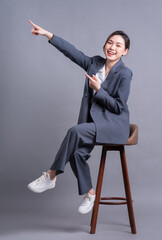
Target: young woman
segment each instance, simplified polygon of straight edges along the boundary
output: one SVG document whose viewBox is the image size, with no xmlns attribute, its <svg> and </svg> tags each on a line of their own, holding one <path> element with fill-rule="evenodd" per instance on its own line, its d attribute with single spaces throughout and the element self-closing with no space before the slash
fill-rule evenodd
<svg viewBox="0 0 162 240">
<path fill-rule="evenodd" d="M 129 136 L 129 113 L 127 103 L 127 101 L 130 89 L 130 84 L 132 77 L 132 71 L 123 65 L 121 57 L 127 54 L 130 46 L 130 41 L 128 36 L 122 31 L 116 31 L 109 35 L 103 47 L 105 58 L 100 56 L 88 57 L 68 42 L 38 26 L 29 20 L 33 27 L 31 31 L 34 36 L 42 35 L 48 38 L 50 44 L 54 46 L 67 57 L 84 69 L 88 73 L 85 73 L 86 77 L 83 97 L 82 99 L 79 117 L 77 125 L 69 129 L 64 139 L 52 165 L 48 171 L 43 173 L 43 175 L 34 181 L 28 184 L 28 188 L 34 192 L 39 193 L 55 187 L 57 175 L 64 172 L 65 165 L 69 162 L 78 182 L 79 195 L 85 194 L 83 202 L 79 208 L 78 211 L 83 214 L 90 212 L 93 207 L 95 199 L 95 192 L 92 185 L 89 167 L 87 161 L 95 144 L 100 143 L 125 144 Z"/>
</svg>

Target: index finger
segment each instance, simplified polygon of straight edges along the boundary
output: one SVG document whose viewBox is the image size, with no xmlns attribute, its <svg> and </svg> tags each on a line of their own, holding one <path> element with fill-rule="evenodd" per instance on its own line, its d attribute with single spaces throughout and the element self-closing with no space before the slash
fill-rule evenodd
<svg viewBox="0 0 162 240">
<path fill-rule="evenodd" d="M 29 23 L 30 23 L 35 27 L 37 27 L 37 25 L 32 22 L 32 21 L 28 19 Z"/>
<path fill-rule="evenodd" d="M 93 80 L 91 76 L 90 76 L 86 73 L 85 72 L 85 76 L 89 78 L 91 80 Z"/>
</svg>

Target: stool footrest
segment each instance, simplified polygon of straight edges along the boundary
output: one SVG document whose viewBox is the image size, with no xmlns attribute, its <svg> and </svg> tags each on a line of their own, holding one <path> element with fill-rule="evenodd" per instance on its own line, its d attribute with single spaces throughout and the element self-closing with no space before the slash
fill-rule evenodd
<svg viewBox="0 0 162 240">
<path fill-rule="evenodd" d="M 108 205 L 118 205 L 127 204 L 127 203 L 127 199 L 122 197 L 101 197 L 101 199 L 99 200 L 104 200 L 104 201 L 101 201 L 99 203 L 99 204 Z M 110 202 L 109 200 L 117 200 L 117 201 L 120 200 L 126 200 L 126 201 L 118 202 Z M 105 201 L 106 200 L 107 200 L 109 201 Z"/>
</svg>

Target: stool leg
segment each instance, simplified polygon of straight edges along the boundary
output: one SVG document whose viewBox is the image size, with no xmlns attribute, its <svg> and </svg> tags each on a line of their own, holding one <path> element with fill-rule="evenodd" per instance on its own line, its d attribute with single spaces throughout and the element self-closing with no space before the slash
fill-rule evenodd
<svg viewBox="0 0 162 240">
<path fill-rule="evenodd" d="M 127 165 L 126 160 L 125 150 L 124 145 L 120 150 L 120 154 L 122 169 L 124 182 L 125 190 L 127 201 L 127 205 L 129 217 L 130 224 L 132 233 L 134 234 L 136 233 L 136 229 L 135 220 L 133 209 L 131 193 L 129 181 Z"/>
<path fill-rule="evenodd" d="M 96 191 L 96 197 L 93 209 L 91 221 L 91 229 L 90 233 L 93 234 L 95 233 L 96 229 L 97 220 L 99 207 L 100 198 L 102 185 L 103 179 L 104 171 L 106 156 L 106 147 L 103 146 L 102 151 L 102 153 L 101 158 L 99 171 L 98 176 Z"/>
</svg>

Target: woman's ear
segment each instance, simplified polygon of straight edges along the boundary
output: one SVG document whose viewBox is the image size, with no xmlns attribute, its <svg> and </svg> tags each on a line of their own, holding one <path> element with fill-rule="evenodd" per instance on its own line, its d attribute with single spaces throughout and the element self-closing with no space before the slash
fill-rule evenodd
<svg viewBox="0 0 162 240">
<path fill-rule="evenodd" d="M 123 56 L 124 56 L 128 53 L 129 49 L 127 49 L 129 48 L 125 49 L 122 55 Z"/>
</svg>

